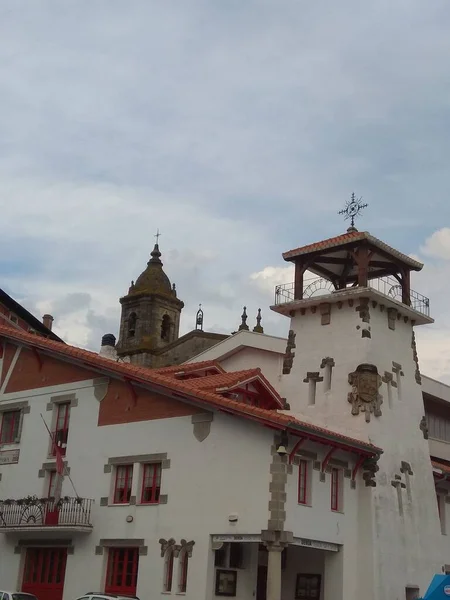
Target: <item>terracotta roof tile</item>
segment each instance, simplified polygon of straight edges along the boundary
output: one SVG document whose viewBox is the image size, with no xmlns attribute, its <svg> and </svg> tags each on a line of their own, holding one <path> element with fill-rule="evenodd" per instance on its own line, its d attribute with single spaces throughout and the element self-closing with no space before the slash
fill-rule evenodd
<svg viewBox="0 0 450 600">
<path fill-rule="evenodd" d="M 120 363 L 100 356 L 96 353 L 44 338 L 0 324 L 0 335 L 15 341 L 49 353 L 71 358 L 82 363 L 85 368 L 90 368 L 117 374 L 129 380 L 133 380 L 142 384 L 152 384 L 184 395 L 187 400 L 198 401 L 211 407 L 261 422 L 270 427 L 291 429 L 291 431 L 300 431 L 307 437 L 315 436 L 319 442 L 333 444 L 339 442 L 345 449 L 362 451 L 368 454 L 376 454 L 382 451 L 372 444 L 340 434 L 312 424 L 304 422 L 290 415 L 272 410 L 259 408 L 242 403 L 205 390 L 194 389 L 191 384 L 192 380 L 178 380 L 168 375 L 159 374 L 148 368 L 134 366 L 128 363 Z"/>
<path fill-rule="evenodd" d="M 363 232 L 355 231 L 353 232 L 348 232 L 344 234 L 314 243 L 285 252 L 282 256 L 287 261 L 299 256 L 314 252 L 336 248 L 343 245 L 357 241 L 366 240 L 375 246 L 396 257 L 411 267 L 416 270 L 422 270 L 423 264 L 411 258 L 388 245 L 372 235 L 368 232 Z"/>
<path fill-rule="evenodd" d="M 211 368 L 215 368 L 222 373 L 226 372 L 220 364 L 213 360 L 208 360 L 206 361 L 201 361 L 194 363 L 189 363 L 157 368 L 152 369 L 152 372 L 165 375 L 169 375 L 179 373 L 189 373 L 194 372 L 200 370 Z"/>
<path fill-rule="evenodd" d="M 231 372 L 227 372 L 215 375 L 186 380 L 189 385 L 196 389 L 205 389 L 216 390 L 222 388 L 228 388 L 237 386 L 239 383 L 244 382 L 261 375 L 260 369 L 253 368 L 247 370 Z"/>
</svg>

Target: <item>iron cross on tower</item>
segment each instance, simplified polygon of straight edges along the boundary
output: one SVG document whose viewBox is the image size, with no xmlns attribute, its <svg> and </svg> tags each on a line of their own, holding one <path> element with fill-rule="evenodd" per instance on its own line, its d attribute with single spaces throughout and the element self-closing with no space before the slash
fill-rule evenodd
<svg viewBox="0 0 450 600">
<path fill-rule="evenodd" d="M 159 231 L 159 227 L 157 230 L 157 232 L 154 237 L 156 238 L 156 243 L 158 246 L 159 242 L 159 238 L 161 235 Z"/>
<path fill-rule="evenodd" d="M 344 215 L 345 220 L 351 219 L 351 229 L 354 229 L 355 218 L 359 217 L 362 210 L 369 205 L 366 203 L 362 204 L 362 197 L 356 200 L 354 192 L 352 193 L 351 200 L 347 201 L 346 206 L 343 210 L 339 211 L 339 215 Z"/>
</svg>

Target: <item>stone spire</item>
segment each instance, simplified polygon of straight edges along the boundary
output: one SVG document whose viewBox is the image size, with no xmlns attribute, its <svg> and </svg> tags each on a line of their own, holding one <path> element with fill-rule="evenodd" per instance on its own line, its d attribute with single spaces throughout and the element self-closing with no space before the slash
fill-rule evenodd
<svg viewBox="0 0 450 600">
<path fill-rule="evenodd" d="M 258 311 L 256 319 L 256 325 L 253 329 L 253 332 L 260 333 L 264 333 L 264 329 L 261 325 L 262 316 L 261 318 L 261 308 L 259 308 Z"/>
<path fill-rule="evenodd" d="M 246 311 L 246 306 L 243 307 L 243 312 L 241 316 L 241 321 L 242 319 L 241 325 L 240 325 L 238 330 L 240 331 L 244 330 L 248 331 L 249 329 L 248 325 L 246 323 L 248 317 Z"/>
</svg>

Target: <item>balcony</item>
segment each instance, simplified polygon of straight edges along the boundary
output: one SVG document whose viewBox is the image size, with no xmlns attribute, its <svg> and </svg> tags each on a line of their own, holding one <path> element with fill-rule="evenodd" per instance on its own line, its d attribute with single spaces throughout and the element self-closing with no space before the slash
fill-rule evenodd
<svg viewBox="0 0 450 600">
<path fill-rule="evenodd" d="M 302 299 L 305 300 L 323 295 L 332 293 L 337 294 L 353 288 L 350 286 L 337 291 L 330 280 L 314 277 L 313 278 L 305 279 L 303 283 L 303 290 Z M 388 276 L 380 278 L 369 280 L 368 287 L 377 291 L 387 297 L 398 302 L 402 303 L 402 287 L 396 278 Z M 275 306 L 290 303 L 295 301 L 294 286 L 294 282 L 276 286 L 275 291 Z M 430 304 L 429 299 L 411 289 L 409 294 L 410 302 L 409 307 L 418 312 L 428 317 L 430 316 Z"/>
<path fill-rule="evenodd" d="M 9 499 L 0 501 L 0 533 L 22 532 L 26 531 L 31 532 L 36 531 L 73 533 L 80 532 L 88 533 L 92 531 L 91 516 L 91 507 L 94 501 L 90 499 L 62 497 L 57 503 L 53 498 L 38 498 L 34 495 L 26 498 L 13 500 Z"/>
</svg>

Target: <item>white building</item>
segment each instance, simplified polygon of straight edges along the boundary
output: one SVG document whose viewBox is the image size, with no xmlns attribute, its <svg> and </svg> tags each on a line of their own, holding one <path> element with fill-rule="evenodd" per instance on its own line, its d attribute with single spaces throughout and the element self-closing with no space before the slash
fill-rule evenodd
<svg viewBox="0 0 450 600">
<path fill-rule="evenodd" d="M 415 598 L 450 561 L 446 532 L 450 455 L 446 446 L 449 388 L 424 377 L 421 384 L 412 326 L 430 322 L 427 300 L 409 289 L 409 271 L 422 266 L 366 233 L 353 232 L 284 255 L 296 264 L 296 284 L 279 288 L 275 309 L 292 320 L 287 341 L 242 330 L 185 365 L 152 370 L 113 360 L 0 325 L 1 498 L 0 511 L 0 580 L 4 588 L 34 591 L 40 600 L 74 599 L 88 592 L 136 594 L 143 599 L 182 595 L 195 600 L 228 596 L 244 600 L 308 598 L 339 600 Z M 57 483 L 55 453 L 44 420 L 65 450 L 65 473 L 60 504 L 53 504 Z M 302 279 L 306 269 L 333 282 L 333 289 L 317 297 Z M 427 440 L 423 396 L 428 410 L 431 438 Z M 396 283 L 383 283 L 387 277 L 397 276 Z"/>
</svg>

